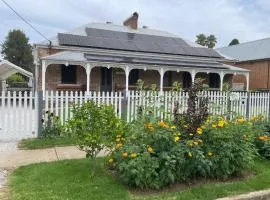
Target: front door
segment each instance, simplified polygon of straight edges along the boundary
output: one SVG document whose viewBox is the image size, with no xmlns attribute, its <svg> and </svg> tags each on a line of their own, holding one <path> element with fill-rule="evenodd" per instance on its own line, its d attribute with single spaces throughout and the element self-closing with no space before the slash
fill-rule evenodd
<svg viewBox="0 0 270 200">
<path fill-rule="evenodd" d="M 103 67 L 101 69 L 101 91 L 110 92 L 112 91 L 112 71 L 111 67 L 110 69 Z"/>
</svg>

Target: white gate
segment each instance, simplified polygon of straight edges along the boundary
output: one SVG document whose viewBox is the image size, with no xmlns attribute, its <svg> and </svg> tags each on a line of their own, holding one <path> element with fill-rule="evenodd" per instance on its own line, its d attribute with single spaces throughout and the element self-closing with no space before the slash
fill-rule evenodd
<svg viewBox="0 0 270 200">
<path fill-rule="evenodd" d="M 0 140 L 22 139 L 23 138 L 36 137 L 36 129 L 37 124 L 36 122 L 37 116 L 36 118 L 35 103 L 35 95 L 31 92 L 26 91 L 22 92 L 21 91 L 17 92 L 13 92 L 7 91 L 9 92 L 4 92 L 0 93 Z"/>
</svg>

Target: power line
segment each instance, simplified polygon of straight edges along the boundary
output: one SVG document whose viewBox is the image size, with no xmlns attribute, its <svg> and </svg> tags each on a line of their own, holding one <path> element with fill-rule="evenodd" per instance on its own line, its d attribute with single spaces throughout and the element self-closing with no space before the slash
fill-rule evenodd
<svg viewBox="0 0 270 200">
<path fill-rule="evenodd" d="M 22 20 L 28 25 L 41 36 L 46 40 L 49 41 L 51 47 L 51 41 L 44 35 L 39 31 L 29 22 L 14 9 L 4 0 L 0 0 L 9 8 Z"/>
</svg>

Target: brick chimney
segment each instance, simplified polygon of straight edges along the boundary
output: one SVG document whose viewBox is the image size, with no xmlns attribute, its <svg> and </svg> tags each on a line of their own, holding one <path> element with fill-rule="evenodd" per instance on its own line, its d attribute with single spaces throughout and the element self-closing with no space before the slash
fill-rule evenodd
<svg viewBox="0 0 270 200">
<path fill-rule="evenodd" d="M 138 18 L 139 16 L 137 12 L 134 12 L 132 16 L 125 20 L 123 23 L 124 26 L 128 26 L 132 28 L 133 29 L 137 29 L 138 25 Z"/>
</svg>

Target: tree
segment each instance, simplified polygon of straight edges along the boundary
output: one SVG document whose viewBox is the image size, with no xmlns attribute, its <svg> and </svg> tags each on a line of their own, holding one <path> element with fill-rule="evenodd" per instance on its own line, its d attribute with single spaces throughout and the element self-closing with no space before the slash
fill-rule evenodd
<svg viewBox="0 0 270 200">
<path fill-rule="evenodd" d="M 199 34 L 195 37 L 197 37 L 196 43 L 201 45 L 204 46 L 206 45 L 206 36 L 205 35 L 201 33 L 202 34 Z"/>
<path fill-rule="evenodd" d="M 240 44 L 239 40 L 235 38 L 229 43 L 229 46 Z"/>
<path fill-rule="evenodd" d="M 25 33 L 20 30 L 10 30 L 4 42 L 1 46 L 2 46 L 2 50 L 1 52 L 3 55 L 4 59 L 5 59 L 26 70 L 32 72 L 33 70 L 33 62 L 32 47 L 29 43 L 29 39 L 25 34 Z"/>
<path fill-rule="evenodd" d="M 217 42 L 217 41 L 216 37 L 212 34 L 206 37 L 206 35 L 201 33 L 202 34 L 199 34 L 195 37 L 197 37 L 196 42 L 196 43 L 201 45 L 203 46 L 207 46 L 209 48 L 214 48 Z"/>
<path fill-rule="evenodd" d="M 216 37 L 212 34 L 208 36 L 206 40 L 206 46 L 209 48 L 214 48 L 217 42 L 217 41 Z"/>
</svg>

